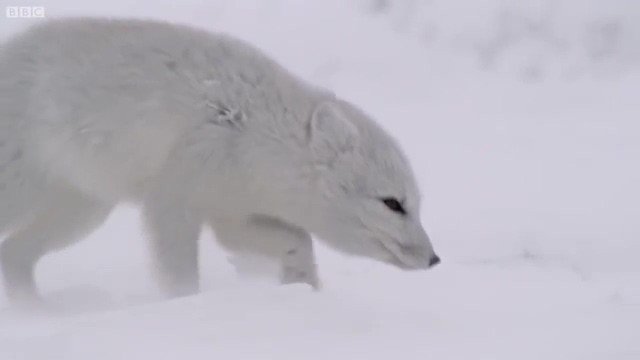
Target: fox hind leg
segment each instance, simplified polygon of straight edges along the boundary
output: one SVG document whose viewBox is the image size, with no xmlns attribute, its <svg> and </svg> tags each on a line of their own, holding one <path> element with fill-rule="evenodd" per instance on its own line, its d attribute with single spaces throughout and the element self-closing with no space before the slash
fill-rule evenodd
<svg viewBox="0 0 640 360">
<path fill-rule="evenodd" d="M 69 246 L 79 240 L 105 220 L 113 206 L 103 203 L 74 190 L 68 189 L 58 189 L 47 198 L 46 203 L 32 219 L 14 232 L 0 245 L 0 261 L 7 297 L 13 302 L 36 301 L 38 297 L 34 276 L 35 265 L 42 256 L 50 252 Z"/>
</svg>

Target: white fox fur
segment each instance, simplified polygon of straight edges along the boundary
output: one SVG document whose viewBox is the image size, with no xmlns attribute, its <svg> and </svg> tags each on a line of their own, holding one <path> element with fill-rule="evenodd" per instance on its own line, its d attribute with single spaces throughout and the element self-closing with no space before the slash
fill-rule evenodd
<svg viewBox="0 0 640 360">
<path fill-rule="evenodd" d="M 194 293 L 198 288 L 197 240 L 203 223 L 211 225 L 219 242 L 232 252 L 265 254 L 282 262 L 282 282 L 303 282 L 318 286 L 310 232 L 342 252 L 381 260 L 406 269 L 426 268 L 438 261 L 419 219 L 419 194 L 410 166 L 395 141 L 358 108 L 300 80 L 256 49 L 239 40 L 186 27 L 158 22 L 130 20 L 70 19 L 46 22 L 13 38 L 0 48 L 0 232 L 8 235 L 1 245 L 0 258 L 8 296 L 13 299 L 36 297 L 33 271 L 36 261 L 45 253 L 68 246 L 102 223 L 116 203 L 128 201 L 140 203 L 149 229 L 161 285 L 170 296 Z"/>
</svg>

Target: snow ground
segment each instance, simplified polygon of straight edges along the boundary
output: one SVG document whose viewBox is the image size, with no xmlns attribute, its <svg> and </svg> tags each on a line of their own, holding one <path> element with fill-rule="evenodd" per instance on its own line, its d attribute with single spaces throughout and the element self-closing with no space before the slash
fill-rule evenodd
<svg viewBox="0 0 640 360">
<path fill-rule="evenodd" d="M 592 69 L 582 61 L 562 59 L 535 44 L 513 46 L 500 62 L 505 66 L 481 71 L 472 55 L 453 42 L 437 41 L 427 44 L 415 25 L 403 27 L 397 11 L 389 15 L 368 13 L 364 2 L 283 0 L 151 2 L 132 3 L 122 0 L 99 3 L 62 0 L 42 2 L 49 16 L 78 15 L 144 16 L 172 20 L 231 33 L 254 43 L 306 79 L 329 88 L 365 108 L 402 142 L 414 166 L 424 193 L 423 220 L 444 263 L 432 271 L 407 273 L 364 260 L 346 258 L 320 246 L 318 257 L 324 289 L 316 293 L 303 286 L 276 286 L 268 279 L 240 280 L 207 232 L 203 237 L 203 295 L 160 302 L 153 283 L 136 210 L 123 205 L 89 240 L 44 259 L 38 270 L 38 281 L 58 315 L 27 313 L 8 307 L 4 298 L 0 298 L 0 359 L 358 359 L 542 359 L 640 359 L 640 189 L 639 71 L 628 63 L 634 56 L 625 57 L 619 71 Z M 436 19 L 446 38 L 465 30 L 472 21 L 466 12 L 457 18 Z M 13 33 L 34 20 L 0 19 L 0 38 Z M 539 58 L 535 73 L 549 76 L 519 76 L 523 59 Z M 456 5 L 472 13 L 471 1 L 455 0 Z M 574 0 L 564 2 L 566 8 L 583 4 Z M 497 3 L 483 0 L 483 6 Z"/>
</svg>

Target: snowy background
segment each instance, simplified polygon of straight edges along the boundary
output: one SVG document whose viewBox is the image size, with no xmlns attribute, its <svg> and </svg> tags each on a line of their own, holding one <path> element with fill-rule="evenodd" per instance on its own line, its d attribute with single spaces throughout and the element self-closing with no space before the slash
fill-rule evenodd
<svg viewBox="0 0 640 360">
<path fill-rule="evenodd" d="M 103 1 L 55 0 L 27 4 L 45 6 L 48 18 L 75 15 L 147 17 L 186 23 L 247 39 L 307 80 L 326 87 L 361 106 L 399 139 L 412 161 L 424 195 L 423 222 L 444 262 L 433 271 L 408 273 L 365 260 L 347 258 L 320 246 L 317 256 L 325 289 L 317 293 L 303 286 L 276 286 L 271 279 L 240 279 L 207 231 L 202 237 L 202 295 L 170 301 L 159 301 L 136 209 L 123 206 L 89 240 L 41 261 L 36 275 L 46 298 L 64 312 L 57 315 L 24 314 L 11 309 L 0 292 L 0 359 L 371 359 L 536 359 L 640 360 L 640 29 L 640 3 L 636 0 L 322 0 Z M 4 18 L 0 13 L 0 40 L 40 20 Z M 25 2 L 0 0 L 0 9 Z"/>
</svg>

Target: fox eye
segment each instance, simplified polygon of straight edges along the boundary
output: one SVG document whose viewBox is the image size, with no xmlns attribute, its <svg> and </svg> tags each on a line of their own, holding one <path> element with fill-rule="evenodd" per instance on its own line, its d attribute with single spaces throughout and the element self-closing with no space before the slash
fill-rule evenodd
<svg viewBox="0 0 640 360">
<path fill-rule="evenodd" d="M 400 202 L 395 198 L 389 197 L 385 197 L 387 198 L 382 198 L 380 199 L 388 208 L 394 212 L 395 212 L 405 216 L 406 212 L 401 202 Z"/>
</svg>

